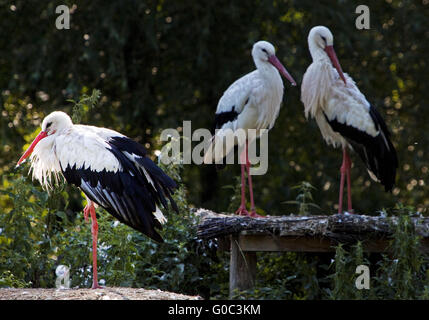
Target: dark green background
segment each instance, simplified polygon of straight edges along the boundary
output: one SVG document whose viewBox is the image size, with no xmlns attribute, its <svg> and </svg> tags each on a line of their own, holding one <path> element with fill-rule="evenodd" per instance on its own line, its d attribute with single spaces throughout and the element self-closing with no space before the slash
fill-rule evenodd
<svg viewBox="0 0 429 320">
<path fill-rule="evenodd" d="M 427 95 L 429 89 L 427 60 L 428 44 L 428 1 L 308 1 L 84 1 L 33 1 L 0 1 L 0 129 L 0 174 L 11 171 L 23 150 L 24 145 L 30 141 L 44 116 L 55 109 L 71 113 L 71 105 L 66 99 L 77 99 L 81 93 L 97 88 L 102 91 L 101 103 L 83 119 L 83 123 L 115 129 L 146 145 L 151 153 L 160 148 L 159 133 L 165 128 L 179 128 L 184 120 L 191 120 L 193 129 L 202 127 L 211 128 L 217 103 L 224 90 L 237 78 L 255 69 L 249 52 L 254 42 L 263 39 L 271 42 L 277 47 L 277 55 L 299 84 L 311 60 L 307 45 L 307 34 L 314 25 L 325 25 L 333 31 L 335 48 L 344 71 L 350 74 L 370 102 L 377 107 L 390 127 L 394 144 L 398 151 L 400 164 L 396 188 L 392 194 L 384 193 L 383 187 L 371 181 L 360 160 L 354 154 L 355 167 L 352 171 L 354 206 L 357 212 L 372 214 L 399 201 L 426 213 L 429 205 L 428 184 L 429 109 Z M 285 93 L 280 115 L 269 136 L 269 169 L 267 175 L 254 177 L 256 205 L 269 214 L 283 214 L 293 212 L 295 208 L 282 202 L 296 198 L 296 192 L 290 188 L 304 180 L 315 186 L 314 201 L 322 208 L 314 213 L 334 213 L 337 197 L 341 151 L 332 149 L 325 144 L 314 121 L 305 121 L 300 95 L 300 86 L 292 87 L 285 82 Z M 187 186 L 189 202 L 198 207 L 227 210 L 230 200 L 230 190 L 220 187 L 235 184 L 240 167 L 236 165 L 218 173 L 212 166 L 185 165 L 183 179 Z M 59 4 L 73 5 L 70 30 L 57 30 L 55 8 Z M 370 7 L 370 30 L 357 30 L 355 26 L 355 9 L 361 3 Z M 9 210 L 6 199 L 2 195 L 2 209 Z M 0 187 L 8 185 L 4 175 Z"/>
</svg>

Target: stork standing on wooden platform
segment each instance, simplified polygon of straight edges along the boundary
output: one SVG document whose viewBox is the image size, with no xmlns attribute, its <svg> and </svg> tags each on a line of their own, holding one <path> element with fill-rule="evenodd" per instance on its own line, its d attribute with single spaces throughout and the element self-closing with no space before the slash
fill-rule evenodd
<svg viewBox="0 0 429 320">
<path fill-rule="evenodd" d="M 384 120 L 376 109 L 366 99 L 357 87 L 351 77 L 343 73 L 333 47 L 333 36 L 329 29 L 323 26 L 318 26 L 311 29 L 308 38 L 308 43 L 313 62 L 304 74 L 301 91 L 301 99 L 305 107 L 306 118 L 310 115 L 315 119 L 326 142 L 336 147 L 341 146 L 343 150 L 343 160 L 341 168 L 340 190 L 338 208 L 338 212 L 342 213 L 343 193 L 345 178 L 347 178 L 348 206 L 348 211 L 353 212 L 351 199 L 350 172 L 352 163 L 348 153 L 348 148 L 357 152 L 365 164 L 372 179 L 384 185 L 386 191 L 391 191 L 395 182 L 396 171 L 398 164 L 396 151 L 390 139 L 390 134 Z"/>
<path fill-rule="evenodd" d="M 215 129 L 217 129 L 210 148 L 218 149 L 221 154 L 211 151 L 206 153 L 205 159 L 205 163 L 211 163 L 212 157 L 217 161 L 227 156 L 231 150 L 225 150 L 222 148 L 215 148 L 215 143 L 223 143 L 223 138 L 226 131 L 231 129 L 233 133 L 240 128 L 246 130 L 251 129 L 271 129 L 274 125 L 275 121 L 278 116 L 283 96 L 284 89 L 282 80 L 279 72 L 295 86 L 297 84 L 276 56 L 274 46 L 268 42 L 264 41 L 259 41 L 254 44 L 252 51 L 252 56 L 257 69 L 238 79 L 225 91 L 218 104 L 215 116 Z M 250 164 L 248 157 L 248 139 L 247 137 L 241 157 L 241 204 L 236 213 L 240 215 L 249 215 L 253 217 L 257 217 L 253 195 L 252 180 L 249 172 Z M 245 171 L 247 171 L 251 206 L 251 214 L 246 210 L 245 189 Z"/>
<path fill-rule="evenodd" d="M 97 277 L 97 246 L 98 226 L 96 218 L 95 205 L 101 206 L 121 222 L 159 242 L 163 241 L 155 228 L 161 229 L 166 220 L 158 206 L 168 207 L 166 197 L 177 212 L 177 207 L 171 197 L 176 186 L 175 182 L 168 176 L 146 156 L 146 150 L 138 143 L 119 133 L 109 129 L 83 125 L 74 125 L 68 115 L 62 112 L 56 111 L 46 117 L 42 123 L 42 130 L 19 160 L 17 166 L 30 156 L 32 175 L 46 188 L 50 188 L 58 179 L 59 175 L 63 175 L 67 182 L 77 186 L 85 193 L 87 200 L 87 204 L 84 210 L 85 221 L 91 214 L 93 243 L 93 283 L 92 288 L 99 288 Z"/>
</svg>

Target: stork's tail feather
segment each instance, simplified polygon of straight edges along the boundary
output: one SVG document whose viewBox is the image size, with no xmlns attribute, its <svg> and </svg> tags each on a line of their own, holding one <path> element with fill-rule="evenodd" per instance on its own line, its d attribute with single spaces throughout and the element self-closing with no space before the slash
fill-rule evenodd
<svg viewBox="0 0 429 320">
<path fill-rule="evenodd" d="M 396 178 L 396 171 L 398 167 L 398 162 L 397 153 L 390 139 L 390 133 L 382 117 L 374 107 L 370 107 L 370 114 L 379 132 L 377 136 L 368 140 L 368 143 L 361 145 L 354 144 L 350 141 L 353 147 L 363 160 L 372 178 L 375 176 L 378 181 L 384 186 L 386 191 L 392 191 Z"/>
<path fill-rule="evenodd" d="M 217 170 L 221 170 L 225 168 L 226 166 L 226 160 L 224 156 L 222 159 L 222 163 L 217 164 L 215 163 L 216 159 L 215 151 L 216 141 L 216 135 L 213 135 L 210 141 L 209 147 L 208 147 L 207 151 L 204 156 L 204 164 L 212 164 L 214 163 Z"/>
<path fill-rule="evenodd" d="M 236 147 L 240 140 L 235 137 L 234 133 L 230 128 L 225 130 L 219 130 L 212 138 L 204 156 L 204 164 L 215 164 L 217 169 L 222 169 L 226 167 L 227 161 L 232 161 L 232 157 L 234 156 Z"/>
<path fill-rule="evenodd" d="M 162 204 L 164 208 L 168 210 L 168 204 L 165 198 L 166 196 L 169 200 L 174 211 L 179 212 L 177 205 L 171 196 L 174 194 L 174 190 L 178 188 L 177 183 L 171 178 L 149 158 L 138 158 L 137 162 L 145 168 L 151 177 L 156 189 L 158 192 L 159 199 Z"/>
<path fill-rule="evenodd" d="M 215 157 L 213 152 L 214 150 L 215 144 L 215 140 L 216 136 L 214 135 L 213 135 L 210 140 L 209 146 L 208 147 L 205 152 L 203 162 L 205 164 L 211 164 L 215 161 L 214 160 Z"/>
<path fill-rule="evenodd" d="M 390 134 L 384 120 L 375 108 L 372 105 L 369 109 L 369 113 L 373 121 L 376 130 L 378 131 L 376 135 L 370 134 L 363 130 L 339 121 L 335 118 L 331 120 L 324 114 L 326 120 L 334 131 L 340 133 L 352 147 L 355 152 L 357 152 L 365 164 L 372 178 L 384 185 L 386 191 L 391 191 L 395 183 L 396 175 L 396 170 L 398 167 L 397 153 L 390 139 Z"/>
<path fill-rule="evenodd" d="M 370 110 L 370 114 L 374 121 L 378 124 L 378 128 L 380 133 L 378 137 L 378 143 L 380 146 L 379 153 L 380 161 L 382 165 L 379 169 L 379 179 L 384 186 L 386 191 L 392 191 L 396 178 L 396 171 L 398 167 L 398 162 L 397 153 L 390 139 L 390 133 L 384 120 L 375 108 L 371 106 Z"/>
<path fill-rule="evenodd" d="M 391 192 L 396 181 L 396 171 L 398 167 L 398 161 L 396 151 L 393 146 L 389 140 L 389 144 L 390 144 L 393 151 L 388 151 L 385 155 L 383 161 L 386 164 L 383 169 L 380 176 L 381 183 L 385 186 L 385 190 Z"/>
<path fill-rule="evenodd" d="M 396 152 L 392 144 L 390 142 L 390 148 L 387 148 L 384 143 L 378 142 L 379 148 L 381 149 L 376 149 L 370 146 L 353 146 L 354 150 L 358 153 L 364 162 L 367 168 L 371 178 L 379 182 L 385 187 L 385 191 L 392 191 L 393 187 L 395 183 L 396 175 L 396 171 L 398 164 Z"/>
</svg>

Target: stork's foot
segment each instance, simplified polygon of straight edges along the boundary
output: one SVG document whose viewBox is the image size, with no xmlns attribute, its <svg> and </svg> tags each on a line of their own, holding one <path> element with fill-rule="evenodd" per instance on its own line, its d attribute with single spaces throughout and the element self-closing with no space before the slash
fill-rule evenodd
<svg viewBox="0 0 429 320">
<path fill-rule="evenodd" d="M 257 218 L 262 218 L 265 216 L 262 216 L 256 213 L 256 209 L 252 209 L 250 215 L 250 217 Z"/>
<path fill-rule="evenodd" d="M 240 207 L 236 210 L 235 214 L 242 216 L 250 216 L 249 212 L 247 210 L 244 205 L 240 205 Z"/>
<path fill-rule="evenodd" d="M 103 289 L 105 288 L 99 285 L 100 284 L 93 283 L 92 288 L 93 289 Z"/>
<path fill-rule="evenodd" d="M 353 209 L 350 209 L 346 210 L 339 213 L 346 214 L 355 214 L 355 210 Z"/>
</svg>

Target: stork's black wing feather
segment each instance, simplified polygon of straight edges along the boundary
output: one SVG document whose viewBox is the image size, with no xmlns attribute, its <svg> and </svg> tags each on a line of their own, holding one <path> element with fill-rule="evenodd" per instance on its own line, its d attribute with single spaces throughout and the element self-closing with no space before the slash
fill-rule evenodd
<svg viewBox="0 0 429 320">
<path fill-rule="evenodd" d="M 329 120 L 325 113 L 325 118 L 333 130 L 342 135 L 359 155 L 364 162 L 368 170 L 370 170 L 384 186 L 386 191 L 391 191 L 395 182 L 398 165 L 397 153 L 390 139 L 390 133 L 382 117 L 374 107 L 370 106 L 369 112 L 375 127 L 379 132 L 375 137 L 350 125 L 339 122 L 336 118 Z"/>
<path fill-rule="evenodd" d="M 231 110 L 218 113 L 215 114 L 214 129 L 220 129 L 225 123 L 236 120 L 239 114 L 239 113 L 235 111 L 235 106 L 232 106 Z M 214 134 L 214 130 L 213 129 L 213 132 Z"/>
<path fill-rule="evenodd" d="M 177 184 L 146 156 L 146 151 L 141 145 L 126 137 L 120 136 L 109 139 L 107 150 L 113 153 L 120 163 L 122 168 L 116 172 L 103 170 L 95 171 L 88 167 L 79 168 L 69 165 L 62 169 L 63 174 L 68 182 L 81 188 L 88 198 L 104 208 L 117 219 L 127 225 L 145 234 L 156 241 L 163 241 L 155 228 L 162 229 L 161 224 L 154 215 L 158 204 L 168 208 L 167 197 L 174 209 L 178 211 L 177 206 L 171 197 Z"/>
</svg>

